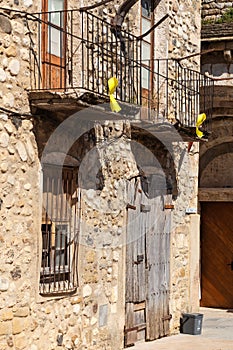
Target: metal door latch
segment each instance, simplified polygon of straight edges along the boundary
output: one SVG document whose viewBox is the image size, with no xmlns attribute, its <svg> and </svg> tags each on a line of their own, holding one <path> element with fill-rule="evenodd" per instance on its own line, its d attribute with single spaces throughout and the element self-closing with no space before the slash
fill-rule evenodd
<svg viewBox="0 0 233 350">
<path fill-rule="evenodd" d="M 134 261 L 134 264 L 140 264 L 144 259 L 144 255 L 142 254 L 138 255 L 137 256 L 137 261 Z"/>
</svg>

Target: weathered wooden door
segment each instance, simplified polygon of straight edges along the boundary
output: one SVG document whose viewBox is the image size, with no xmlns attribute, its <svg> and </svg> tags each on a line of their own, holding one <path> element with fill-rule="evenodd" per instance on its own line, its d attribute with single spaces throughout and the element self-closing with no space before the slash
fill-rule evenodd
<svg viewBox="0 0 233 350">
<path fill-rule="evenodd" d="M 128 213 L 127 236 L 126 259 L 126 311 L 125 334 L 125 346 L 133 345 L 137 340 L 153 340 L 168 334 L 170 317 L 169 312 L 169 282 L 170 278 L 169 274 L 170 268 L 169 260 L 170 256 L 170 210 L 165 208 L 170 196 L 161 194 L 154 188 L 150 189 L 146 181 L 136 180 L 132 180 L 129 184 L 128 192 L 129 194 Z M 156 181 L 156 177 L 151 176 L 151 184 Z"/>
<path fill-rule="evenodd" d="M 60 89 L 65 87 L 66 63 L 65 54 L 66 56 L 66 36 L 65 32 L 66 24 L 66 0 L 43 0 L 43 7 L 42 11 L 43 15 L 42 20 L 42 87 L 45 89 Z"/>
<path fill-rule="evenodd" d="M 229 202 L 203 202 L 201 205 L 201 267 L 201 305 L 208 307 L 233 308 L 233 203 Z"/>
</svg>

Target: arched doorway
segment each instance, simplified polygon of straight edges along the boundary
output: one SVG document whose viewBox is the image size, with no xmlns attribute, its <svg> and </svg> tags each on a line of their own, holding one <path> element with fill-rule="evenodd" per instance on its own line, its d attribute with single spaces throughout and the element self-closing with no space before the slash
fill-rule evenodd
<svg viewBox="0 0 233 350">
<path fill-rule="evenodd" d="M 126 261 L 126 311 L 125 334 L 125 346 L 133 345 L 137 340 L 153 340 L 165 336 L 169 334 L 169 322 L 171 318 L 169 308 L 170 282 L 170 240 L 171 222 L 172 196 L 176 194 L 177 188 L 174 163 L 172 156 L 163 144 L 157 139 L 145 131 L 138 134 L 134 129 L 132 136 L 131 148 L 140 171 L 140 176 L 133 178 L 128 182 L 127 228 Z"/>
</svg>

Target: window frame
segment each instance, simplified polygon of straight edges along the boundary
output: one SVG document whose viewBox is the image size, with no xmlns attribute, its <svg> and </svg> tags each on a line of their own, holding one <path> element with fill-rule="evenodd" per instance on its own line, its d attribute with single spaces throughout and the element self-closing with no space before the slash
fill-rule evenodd
<svg viewBox="0 0 233 350">
<path fill-rule="evenodd" d="M 142 39 L 142 71 L 143 73 L 143 69 L 149 72 L 148 73 L 149 78 L 148 81 L 148 88 L 142 86 L 142 89 L 149 91 L 153 91 L 153 74 L 150 72 L 153 72 L 154 68 L 154 52 L 155 48 L 154 41 L 154 31 L 152 31 L 152 32 Z M 151 5 L 150 9 L 150 13 L 146 17 L 143 13 L 143 9 L 142 4 L 143 0 L 141 0 L 141 8 L 140 6 L 141 14 L 141 34 L 145 34 L 143 32 L 143 20 L 148 22 L 149 24 L 149 28 L 151 28 L 154 24 L 154 9 L 153 0 L 150 0 Z M 143 58 L 143 44 L 150 45 L 150 51 L 149 56 L 150 54 L 149 64 L 144 63 Z M 143 83 L 143 75 L 142 77 L 142 85 Z"/>
<path fill-rule="evenodd" d="M 42 170 L 43 185 L 42 188 L 42 210 L 41 233 L 41 257 L 39 287 L 39 293 L 43 296 L 48 295 L 57 295 L 69 293 L 73 293 L 77 290 L 78 284 L 78 249 L 80 206 L 80 190 L 78 186 L 78 172 L 77 167 L 72 167 L 66 166 L 62 168 L 56 165 L 44 164 Z"/>
</svg>

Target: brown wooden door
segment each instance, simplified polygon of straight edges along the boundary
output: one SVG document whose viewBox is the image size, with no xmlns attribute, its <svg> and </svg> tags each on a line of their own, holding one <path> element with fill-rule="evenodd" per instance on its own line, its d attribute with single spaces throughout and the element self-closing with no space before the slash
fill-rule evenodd
<svg viewBox="0 0 233 350">
<path fill-rule="evenodd" d="M 66 55 L 66 37 L 65 33 L 66 23 L 66 0 L 43 0 L 43 6 L 42 10 L 43 14 L 42 19 L 42 85 L 43 89 L 61 89 L 65 88 L 66 64 L 65 53 Z"/>
<path fill-rule="evenodd" d="M 233 308 L 233 203 L 229 202 L 207 202 L 201 204 L 201 267 L 202 271 L 201 276 L 201 305 L 206 307 Z"/>
<path fill-rule="evenodd" d="M 159 338 L 168 334 L 170 317 L 169 312 L 169 297 L 170 265 L 169 261 L 170 253 L 170 210 L 164 209 L 165 202 L 169 200 L 168 195 L 161 195 L 155 193 L 151 195 L 147 192 L 147 186 L 146 182 L 132 180 L 129 184 L 128 192 L 129 196 L 127 234 L 126 261 L 126 311 L 125 334 L 125 346 L 133 345 L 137 340 L 153 340 Z M 153 175 L 151 178 L 153 184 Z"/>
</svg>

